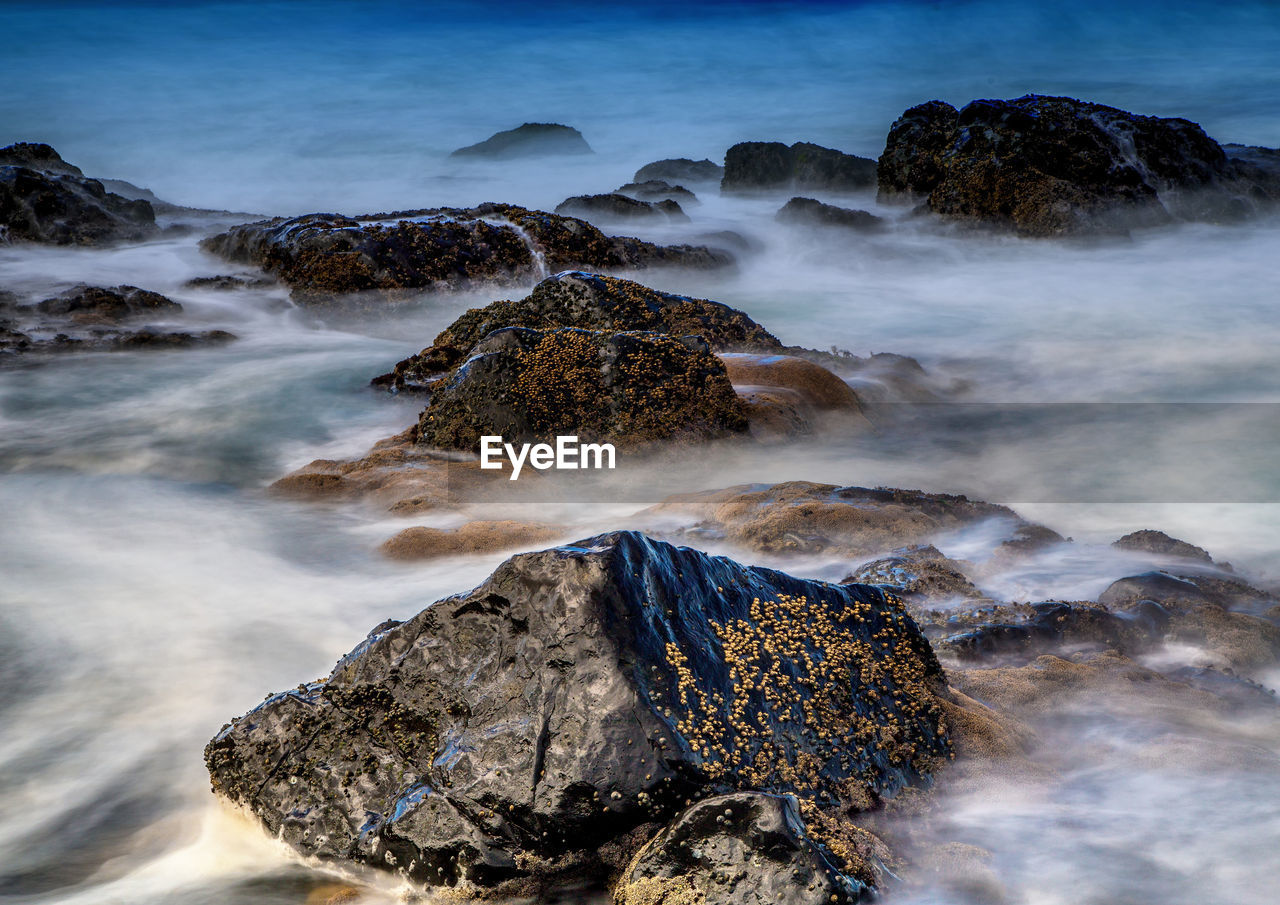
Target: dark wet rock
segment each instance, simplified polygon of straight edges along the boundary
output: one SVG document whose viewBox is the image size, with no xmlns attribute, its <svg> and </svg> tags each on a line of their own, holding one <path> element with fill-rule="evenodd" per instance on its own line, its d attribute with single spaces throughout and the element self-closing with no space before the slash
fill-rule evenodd
<svg viewBox="0 0 1280 905">
<path fill-rule="evenodd" d="M 719 183 L 724 173 L 724 168 L 709 159 L 697 161 L 686 158 L 676 158 L 657 161 L 645 165 L 637 170 L 633 178 L 633 183 L 642 183 L 654 180 L 660 180 L 673 183 Z"/>
<path fill-rule="evenodd" d="M 1052 601 L 1018 606 L 1005 606 L 955 614 L 950 621 L 951 625 L 980 623 L 961 632 L 948 635 L 935 643 L 939 650 L 950 652 L 963 661 L 980 661 L 992 659 L 1029 661 L 1045 654 L 1060 653 L 1067 649 L 1115 650 L 1123 654 L 1140 653 L 1161 638 L 1172 616 L 1154 601 L 1145 601 L 1123 613 L 1113 613 L 1098 605 Z"/>
<path fill-rule="evenodd" d="M 1234 674 L 1229 670 L 1225 671 L 1206 667 L 1188 667 L 1178 668 L 1168 674 L 1170 678 L 1185 682 L 1196 688 L 1207 691 L 1240 708 L 1275 708 L 1278 704 L 1276 692 L 1258 683 Z"/>
<path fill-rule="evenodd" d="M 437 602 L 404 623 L 385 622 L 340 662 L 328 678 L 277 694 L 221 731 L 205 750 L 214 790 L 258 815 L 269 832 L 307 855 L 400 869 L 422 883 L 520 887 L 522 881 L 603 877 L 596 853 L 627 834 L 655 831 L 697 799 L 741 790 L 796 795 L 804 807 L 844 812 L 857 800 L 895 792 L 932 771 L 949 751 L 937 698 L 943 673 L 910 618 L 875 589 L 806 581 L 622 532 L 511 559 L 474 591 Z"/>
<path fill-rule="evenodd" d="M 57 334 L 51 337 L 33 336 L 10 330 L 0 329 L 0 353 L 33 355 L 60 354 L 75 352 L 111 352 L 118 351 L 187 349 L 222 345 L 237 339 L 234 334 L 220 330 L 203 331 L 198 333 L 161 331 L 147 328 L 136 330 L 105 330 L 79 335 Z"/>
<path fill-rule="evenodd" d="M 615 905 L 679 905 L 686 902 L 701 905 L 746 905 L 784 902 L 799 905 L 826 905 L 857 902 L 867 890 L 862 883 L 843 874 L 807 835 L 797 805 L 793 799 L 753 792 L 743 792 L 706 799 L 684 811 L 637 854 L 615 891 Z"/>
<path fill-rule="evenodd" d="M 680 185 L 674 185 L 663 180 L 649 180 L 644 182 L 634 182 L 626 184 L 620 187 L 617 192 L 640 200 L 651 201 L 673 200 L 682 204 L 698 204 L 698 199 L 694 193 Z"/>
<path fill-rule="evenodd" d="M 961 564 L 946 557 L 933 544 L 907 546 L 886 557 L 863 564 L 841 582 L 877 585 L 890 588 L 908 600 L 926 603 L 945 603 L 961 600 L 988 599 L 965 573 Z"/>
<path fill-rule="evenodd" d="M 419 421 L 418 440 L 431 447 L 478 451 L 480 437 L 496 435 L 509 443 L 553 442 L 558 435 L 576 435 L 584 442 L 608 442 L 627 447 L 663 440 L 705 440 L 747 431 L 747 422 L 723 366 L 701 337 L 641 332 L 609 332 L 564 328 L 545 330 L 511 326 L 492 333 L 473 348 L 467 361 L 434 391 Z"/>
<path fill-rule="evenodd" d="M 555 209 L 556 214 L 581 217 L 585 219 L 596 218 L 607 220 L 644 220 L 689 221 L 678 202 L 673 200 L 651 201 L 640 200 L 621 193 L 573 196 L 560 203 Z"/>
<path fill-rule="evenodd" d="M 874 232 L 883 229 L 885 220 L 866 211 L 843 208 L 823 203 L 812 198 L 794 197 L 780 209 L 776 216 L 778 222 L 803 225 L 837 227 L 862 232 Z"/>
<path fill-rule="evenodd" d="M 1133 532 L 1124 536 L 1113 542 L 1112 546 L 1123 550 L 1196 560 L 1206 563 L 1213 563 L 1210 555 L 1202 548 L 1171 537 L 1163 532 L 1148 529 Z"/>
<path fill-rule="evenodd" d="M 726 154 L 724 175 L 721 184 L 722 191 L 743 192 L 794 189 L 814 189 L 832 191 L 848 191 L 873 187 L 876 183 L 876 162 L 810 143 L 799 142 L 790 146 L 776 142 L 745 142 L 732 146 Z"/>
<path fill-rule="evenodd" d="M 483 308 L 469 310 L 436 337 L 432 346 L 397 364 L 393 372 L 375 379 L 375 384 L 397 390 L 424 389 L 467 358 L 474 346 L 495 330 L 515 326 L 545 329 L 564 327 L 610 331 L 646 331 L 680 336 L 699 335 L 716 351 L 742 349 L 758 350 L 781 349 L 781 342 L 745 314 L 718 302 L 661 292 L 634 282 L 585 272 L 561 272 L 540 282 L 529 296 L 519 301 L 497 301 Z"/>
<path fill-rule="evenodd" d="M 40 143 L 19 142 L 0 149 L 0 166 L 12 166 L 23 167 L 48 173 L 83 177 L 84 173 L 76 166 L 62 159 L 59 153 L 49 145 Z"/>
<path fill-rule="evenodd" d="M 1223 144 L 1223 149 L 1238 174 L 1261 188 L 1264 194 L 1271 199 L 1280 199 L 1280 149 L 1234 144 Z"/>
<path fill-rule="evenodd" d="M 1120 579 L 1108 587 L 1098 598 L 1100 604 L 1117 613 L 1131 612 L 1153 601 L 1173 615 L 1166 634 L 1173 639 L 1201 648 L 1210 659 L 1211 664 L 1247 672 L 1271 665 L 1280 657 L 1280 626 L 1267 615 L 1276 603 L 1276 597 L 1236 579 L 1210 574 L 1173 575 L 1161 570 Z"/>
<path fill-rule="evenodd" d="M 154 211 L 147 201 L 132 201 L 109 192 L 96 180 L 63 173 L 51 173 L 20 166 L 0 166 L 0 240 L 18 240 L 64 245 L 95 245 L 148 239 L 158 234 Z"/>
<path fill-rule="evenodd" d="M 1186 120 L 1144 116 L 1071 98 L 1030 95 L 1013 100 L 977 100 L 957 111 L 938 100 L 909 109 L 891 128 L 878 170 L 881 195 L 926 198 L 929 209 L 946 217 L 1008 227 L 1024 235 L 1043 236 L 1094 232 L 1165 223 L 1171 218 L 1233 220 L 1250 213 L 1258 202 L 1280 199 L 1257 174 L 1257 165 L 1233 160 L 1198 125 Z"/>
<path fill-rule="evenodd" d="M 496 159 L 510 159 L 522 157 L 577 155 L 592 154 L 592 150 L 580 132 L 576 129 L 565 125 L 549 123 L 526 123 L 516 128 L 496 133 L 484 141 L 452 151 L 450 157 L 472 157 Z"/>
<path fill-rule="evenodd" d="M 185 287 L 195 289 L 209 289 L 223 291 L 264 288 L 276 285 L 274 280 L 260 277 L 231 275 L 224 274 L 192 278 L 185 283 Z"/>
<path fill-rule="evenodd" d="M 150 349 L 155 350 L 192 348 L 223 345 L 238 339 L 234 334 L 223 330 L 213 330 L 194 333 L 186 332 L 171 332 L 144 329 L 118 334 L 109 341 L 116 349 Z"/>
<path fill-rule="evenodd" d="M 764 246 L 759 240 L 745 236 L 741 233 L 731 230 L 720 230 L 718 231 L 699 234 L 694 240 L 700 243 L 715 248 L 723 248 L 731 252 L 744 253 L 752 253 L 760 251 Z"/>
<path fill-rule="evenodd" d="M 162 294 L 128 285 L 107 288 L 82 285 L 73 288 L 59 295 L 39 302 L 35 307 L 41 314 L 58 317 L 71 324 L 114 324 L 139 317 L 170 316 L 182 312 L 182 306 Z"/>
<path fill-rule="evenodd" d="M 700 538 L 721 539 L 750 550 L 772 553 L 822 553 L 851 556 L 873 555 L 911 544 L 924 544 L 949 531 L 986 522 L 1007 526 L 1008 535 L 1029 524 L 1007 507 L 968 499 L 964 496 L 926 493 L 918 490 L 849 487 L 798 481 L 767 485 L 742 485 L 725 489 L 672 496 L 649 511 L 655 514 L 686 514 L 699 520 L 687 532 Z"/>
<path fill-rule="evenodd" d="M 730 254 L 700 246 L 659 246 L 630 237 L 608 237 L 583 220 L 501 204 L 486 204 L 466 209 L 443 208 L 349 218 L 324 213 L 244 224 L 203 241 L 200 247 L 227 260 L 259 267 L 291 286 L 294 297 L 305 302 L 324 302 L 343 294 L 374 291 L 384 298 L 415 297 L 424 290 L 457 287 L 479 283 L 510 284 L 528 281 L 545 269 L 631 270 L 654 266 L 719 267 L 733 263 Z"/>
</svg>

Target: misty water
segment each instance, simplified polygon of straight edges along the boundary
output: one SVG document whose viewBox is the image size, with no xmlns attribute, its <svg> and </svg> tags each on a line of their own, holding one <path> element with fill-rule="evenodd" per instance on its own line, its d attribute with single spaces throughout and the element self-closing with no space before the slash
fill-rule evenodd
<svg viewBox="0 0 1280 905">
<path fill-rule="evenodd" d="M 112 250 L 0 245 L 0 288 L 37 300 L 77 283 L 143 285 L 182 303 L 178 329 L 229 329 L 239 340 L 225 347 L 167 352 L 86 353 L 0 366 L 0 899 L 39 903 L 305 902 L 327 878 L 212 797 L 200 751 L 219 727 L 272 692 L 324 674 L 376 624 L 478 584 L 507 553 L 394 565 L 376 547 L 407 524 L 371 507 L 293 503 L 266 494 L 270 482 L 312 459 L 356 456 L 414 421 L 419 405 L 369 389 L 368 380 L 424 346 L 465 308 L 523 294 L 530 286 L 431 296 L 374 318 L 300 310 L 281 286 L 223 293 L 186 287 L 186 280 L 235 269 L 197 249 L 199 238 L 245 216 L 190 218 L 194 231 Z M 1057 11 L 1004 2 L 959 3 L 543 5 L 51 2 L 0 5 L 0 142 L 45 141 L 90 175 L 128 179 L 180 204 L 256 214 L 365 213 L 500 200 L 548 210 L 567 196 L 613 190 L 651 159 L 713 157 L 738 140 L 807 140 L 874 158 L 901 110 L 926 100 L 1066 93 L 1148 114 L 1189 117 L 1220 141 L 1280 146 L 1280 11 L 1272 4 L 1074 4 Z M 892 218 L 887 232 L 850 242 L 782 229 L 772 218 L 782 199 L 726 199 L 703 187 L 689 225 L 608 229 L 664 242 L 730 229 L 760 244 L 730 272 L 648 271 L 637 278 L 658 288 L 712 298 L 744 310 L 790 345 L 915 356 L 960 402 L 870 438 L 718 450 L 678 468 L 633 472 L 619 499 L 564 500 L 553 513 L 573 538 L 614 527 L 673 491 L 788 480 L 912 487 L 1002 502 L 1076 540 L 1071 551 L 1038 557 L 1002 580 L 1013 599 L 1085 599 L 1150 563 L 1107 546 L 1122 533 L 1152 526 L 1207 549 L 1264 583 L 1280 577 L 1280 441 L 1277 294 L 1280 218 L 1229 225 L 1184 224 L 1091 242 L 1033 241 L 950 230 L 864 195 L 832 200 Z M 955 793 L 939 831 L 986 849 L 1013 902 L 1267 902 L 1280 841 L 1280 722 L 1269 716 L 1226 718 L 1082 697 L 1039 726 L 1053 780 L 1024 776 Z M 597 154 L 565 161 L 458 163 L 447 152 L 526 121 L 565 122 L 580 129 Z M 769 564 L 836 581 L 855 564 L 806 558 Z M 957 536 L 947 553 L 961 557 L 974 539 Z M 919 901 L 953 901 L 943 889 Z"/>
</svg>

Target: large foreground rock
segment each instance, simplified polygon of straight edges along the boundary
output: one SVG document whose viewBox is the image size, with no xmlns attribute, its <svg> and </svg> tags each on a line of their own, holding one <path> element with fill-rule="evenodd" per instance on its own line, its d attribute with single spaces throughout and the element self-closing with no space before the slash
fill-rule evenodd
<svg viewBox="0 0 1280 905">
<path fill-rule="evenodd" d="M 1030 95 L 1013 100 L 977 100 L 958 110 L 937 100 L 908 109 L 892 126 L 877 169 L 881 197 L 926 198 L 929 209 L 946 217 L 1007 226 L 1023 234 L 1037 236 L 1069 234 L 1163 223 L 1174 217 L 1197 219 L 1234 219 L 1250 211 L 1257 203 L 1279 197 L 1257 163 L 1232 159 L 1199 126 L 1189 120 L 1144 116 L 1071 98 Z"/>
<path fill-rule="evenodd" d="M 502 159 L 529 157 L 594 154 L 594 152 L 577 129 L 565 125 L 550 123 L 525 123 L 518 127 L 496 133 L 484 141 L 452 151 L 450 157 Z"/>
<path fill-rule="evenodd" d="M 352 218 L 329 214 L 314 214 L 288 219 L 279 218 L 240 225 L 200 243 L 203 249 L 233 262 L 261 267 L 290 286 L 295 298 L 305 302 L 325 301 L 342 294 L 375 291 L 390 299 L 435 288 L 448 288 L 480 283 L 510 284 L 528 281 L 549 270 L 578 269 L 623 270 L 665 265 L 710 268 L 732 264 L 729 254 L 702 246 L 659 246 L 629 237 L 610 237 L 583 220 L 501 204 L 486 204 L 467 209 L 441 208 Z"/>
<path fill-rule="evenodd" d="M 579 271 L 566 271 L 541 281 L 530 295 L 518 301 L 499 300 L 483 308 L 469 310 L 438 335 L 431 346 L 397 364 L 393 372 L 375 379 L 375 384 L 398 390 L 423 389 L 462 362 L 479 342 L 496 330 L 516 326 L 544 329 L 563 327 L 612 331 L 648 331 L 676 336 L 695 335 L 705 338 L 713 350 L 780 350 L 781 342 L 745 314 L 718 302 L 661 292 L 635 282 Z"/>
<path fill-rule="evenodd" d="M 804 806 L 842 811 L 852 799 L 895 791 L 927 774 L 950 750 L 935 692 L 943 676 L 928 646 L 904 611 L 876 590 L 806 581 L 621 532 L 510 559 L 473 592 L 439 601 L 404 623 L 385 622 L 339 663 L 329 677 L 275 695 L 221 731 L 205 750 L 214 790 L 256 814 L 270 832 L 305 854 L 395 868 L 424 883 L 490 885 L 603 872 L 600 853 L 621 840 L 649 835 L 698 798 L 742 790 L 797 795 Z"/>
<path fill-rule="evenodd" d="M 810 143 L 799 142 L 790 146 L 777 142 L 745 142 L 733 146 L 727 151 L 721 187 L 724 192 L 745 192 L 790 189 L 812 189 L 844 192 L 873 187 L 876 183 L 876 162 Z"/>
<path fill-rule="evenodd" d="M 547 330 L 513 327 L 495 331 L 471 350 L 471 357 L 445 382 L 433 390 L 430 402 L 419 419 L 418 441 L 439 448 L 479 451 L 481 436 L 501 436 L 506 443 L 553 443 L 558 435 L 576 435 L 584 442 L 607 442 L 624 447 L 666 440 L 705 440 L 746 432 L 748 423 L 725 370 L 704 340 L 696 336 L 673 337 L 661 333 L 588 331 L 570 328 Z"/>
</svg>

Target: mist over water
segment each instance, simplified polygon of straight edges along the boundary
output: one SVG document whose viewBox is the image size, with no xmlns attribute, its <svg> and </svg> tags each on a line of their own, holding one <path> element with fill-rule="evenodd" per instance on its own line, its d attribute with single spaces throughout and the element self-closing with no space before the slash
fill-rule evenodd
<svg viewBox="0 0 1280 905">
<path fill-rule="evenodd" d="M 376 318 L 297 309 L 281 287 L 222 293 L 184 287 L 187 279 L 233 269 L 197 249 L 197 232 L 107 251 L 0 245 L 0 287 L 37 300 L 77 283 L 143 285 L 182 303 L 181 329 L 228 329 L 240 339 L 221 349 L 87 354 L 0 366 L 0 899 L 26 903 L 305 902 L 318 874 L 211 798 L 200 749 L 222 724 L 272 692 L 324 674 L 376 624 L 478 584 L 507 554 L 462 557 L 411 567 L 387 563 L 375 548 L 407 524 L 371 507 L 289 504 L 263 493 L 273 479 L 313 459 L 350 457 L 414 422 L 418 404 L 369 390 L 368 380 L 424 346 L 462 310 L 529 287 L 439 295 Z M 643 163 L 666 157 L 714 158 L 739 140 L 810 141 L 875 158 L 900 111 L 922 101 L 1066 93 L 1140 112 L 1193 118 L 1218 140 L 1280 146 L 1280 12 L 1273 3 L 1081 3 L 1053 10 L 1013 3 L 694 4 L 112 3 L 0 4 L 0 142 L 45 141 L 91 176 L 126 178 L 176 203 L 259 214 L 362 213 L 503 200 L 548 210 L 568 196 L 616 189 Z M 1280 478 L 1274 456 L 1280 385 L 1276 276 L 1280 220 L 1176 226 L 1093 242 L 1029 241 L 949 230 L 864 195 L 826 199 L 892 218 L 882 235 L 834 240 L 774 223 L 782 198 L 732 199 L 694 185 L 701 201 L 683 226 L 605 228 L 666 243 L 730 228 L 761 244 L 730 273 L 643 272 L 643 283 L 740 307 L 790 345 L 912 355 L 968 405 L 1102 405 L 1131 422 L 1102 454 L 1092 427 L 1019 430 L 971 417 L 941 433 L 729 451 L 676 472 L 641 471 L 624 501 L 566 501 L 535 516 L 511 506 L 505 518 L 554 518 L 586 536 L 677 490 L 788 480 L 915 487 L 992 499 L 1076 539 L 1073 551 L 1031 560 L 998 589 L 1016 599 L 1083 599 L 1147 565 L 1104 546 L 1128 530 L 1158 527 L 1272 580 L 1280 569 Z M 1199 723 L 1125 702 L 1040 726 L 1056 778 L 957 794 L 942 834 L 988 848 L 1015 901 L 1264 901 L 1279 840 L 1280 732 L 1262 716 Z M 448 152 L 529 120 L 575 125 L 597 153 L 585 158 L 479 164 L 449 160 Z M 768 563 L 836 581 L 858 564 L 818 559 Z M 980 539 L 957 535 L 942 552 L 964 558 Z"/>
</svg>

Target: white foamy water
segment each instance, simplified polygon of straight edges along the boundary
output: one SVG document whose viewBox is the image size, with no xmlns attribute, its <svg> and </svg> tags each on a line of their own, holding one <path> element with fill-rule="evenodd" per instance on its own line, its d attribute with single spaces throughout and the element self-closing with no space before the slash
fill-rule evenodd
<svg viewBox="0 0 1280 905">
<path fill-rule="evenodd" d="M 416 404 L 370 391 L 367 380 L 423 346 L 463 309 L 522 289 L 439 297 L 375 320 L 299 311 L 278 288 L 223 293 L 183 287 L 188 278 L 236 270 L 199 252 L 197 233 L 114 250 L 0 247 L 0 286 L 35 301 L 77 283 L 142 285 L 182 302 L 174 329 L 229 329 L 239 341 L 215 349 L 77 355 L 0 367 L 0 899 L 28 902 L 302 902 L 323 878 L 212 800 L 200 751 L 219 726 L 274 691 L 323 674 L 373 626 L 479 583 L 503 556 L 467 557 L 410 568 L 383 561 L 375 547 L 407 523 L 359 506 L 303 506 L 266 497 L 269 481 L 314 458 L 356 455 L 414 420 Z M 647 9 L 446 5 L 6 3 L 0 141 L 45 140 L 91 175 L 125 177 L 177 202 L 264 213 L 363 213 L 498 200 L 548 209 L 569 195 L 613 190 L 650 159 L 714 157 L 738 139 L 810 140 L 874 157 L 894 116 L 920 100 L 1067 92 L 1142 112 L 1189 116 L 1221 140 L 1280 145 L 1280 19 L 1273 5 L 1086 5 L 1055 13 L 1009 3 L 653 6 Z M 968 403 L 1108 405 L 1103 432 L 1094 408 L 922 422 L 922 433 L 725 451 L 657 474 L 640 472 L 613 506 L 567 500 L 542 514 L 590 534 L 673 490 L 795 479 L 960 492 L 1005 503 L 1077 540 L 1076 551 L 1035 561 L 1007 580 L 1010 595 L 1087 597 L 1138 566 L 1101 545 L 1133 529 L 1157 527 L 1271 578 L 1280 552 L 1280 493 L 1269 405 L 1280 403 L 1275 278 L 1280 222 L 1179 226 L 1097 243 L 1033 242 L 952 233 L 860 196 L 833 200 L 892 218 L 884 234 L 840 240 L 781 228 L 772 219 L 784 199 L 727 199 L 696 185 L 689 225 L 611 229 L 669 242 L 730 228 L 762 244 L 731 273 L 644 273 L 654 287 L 710 297 L 745 310 L 789 344 L 913 355 Z M 1085 711 L 1050 739 L 1060 753 L 1055 784 L 1011 787 L 1003 799 L 957 799 L 948 818 L 952 837 L 987 848 L 1019 902 L 1263 901 L 1280 836 L 1274 728 L 1229 720 L 1190 727 L 1157 713 L 1131 733 L 1114 714 Z M 569 162 L 459 164 L 447 152 L 529 119 L 577 125 L 598 154 Z M 1156 762 L 1152 746 L 1173 734 L 1257 750 L 1223 768 L 1204 758 Z M 795 570 L 839 579 L 854 564 L 804 559 Z"/>
</svg>

